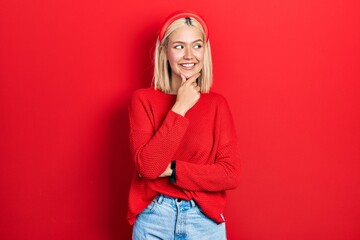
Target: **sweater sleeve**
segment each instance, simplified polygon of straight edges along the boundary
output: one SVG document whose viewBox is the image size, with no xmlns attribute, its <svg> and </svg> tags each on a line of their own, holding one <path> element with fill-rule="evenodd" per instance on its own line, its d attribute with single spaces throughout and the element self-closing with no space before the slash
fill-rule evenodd
<svg viewBox="0 0 360 240">
<path fill-rule="evenodd" d="M 150 102 L 141 91 L 136 91 L 133 96 L 129 105 L 129 114 L 130 132 L 129 136 L 131 155 L 136 169 L 142 178 L 155 179 L 162 173 L 163 173 L 169 163 L 173 160 L 172 158 L 179 144 L 185 133 L 188 126 L 188 119 L 172 111 L 167 112 L 161 125 L 158 129 L 155 129 L 154 124 L 152 110 L 150 106 Z"/>
<path fill-rule="evenodd" d="M 239 182 L 239 160 L 237 148 L 237 141 L 236 132 L 232 116 L 226 100 L 224 98 L 223 100 L 218 113 L 220 115 L 219 142 L 214 163 L 210 164 L 198 164 L 185 161 L 176 161 L 176 180 L 175 184 L 181 188 L 192 191 L 222 191 L 232 189 L 237 187 Z"/>
</svg>

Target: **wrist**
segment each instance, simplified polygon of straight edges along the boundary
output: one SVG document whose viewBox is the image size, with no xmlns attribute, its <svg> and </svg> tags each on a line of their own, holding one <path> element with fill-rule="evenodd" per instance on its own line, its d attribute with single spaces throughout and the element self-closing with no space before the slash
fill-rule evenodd
<svg viewBox="0 0 360 240">
<path fill-rule="evenodd" d="M 176 102 L 172 108 L 171 110 L 176 113 L 182 116 L 185 116 L 186 112 L 187 112 L 186 109 Z"/>
</svg>

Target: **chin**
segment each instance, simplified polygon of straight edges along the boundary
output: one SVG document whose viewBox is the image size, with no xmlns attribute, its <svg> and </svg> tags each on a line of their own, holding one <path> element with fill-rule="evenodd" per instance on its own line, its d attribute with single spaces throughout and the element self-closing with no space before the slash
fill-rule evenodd
<svg viewBox="0 0 360 240">
<path fill-rule="evenodd" d="M 187 79 L 194 75 L 195 74 L 189 73 L 185 73 L 184 75 L 186 79 Z"/>
<path fill-rule="evenodd" d="M 182 73 L 185 77 L 187 79 L 200 72 L 201 70 L 202 69 L 191 72 Z"/>
</svg>

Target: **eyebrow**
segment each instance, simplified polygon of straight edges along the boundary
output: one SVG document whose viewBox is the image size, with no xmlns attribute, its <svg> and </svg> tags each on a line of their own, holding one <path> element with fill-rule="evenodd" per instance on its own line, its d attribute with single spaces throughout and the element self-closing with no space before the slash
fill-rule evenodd
<svg viewBox="0 0 360 240">
<path fill-rule="evenodd" d="M 184 43 L 186 42 L 179 41 L 176 41 L 172 42 L 172 44 L 179 43 L 185 44 Z M 195 43 L 200 41 L 203 42 L 203 40 L 202 39 L 198 39 L 194 41 L 191 43 Z"/>
</svg>

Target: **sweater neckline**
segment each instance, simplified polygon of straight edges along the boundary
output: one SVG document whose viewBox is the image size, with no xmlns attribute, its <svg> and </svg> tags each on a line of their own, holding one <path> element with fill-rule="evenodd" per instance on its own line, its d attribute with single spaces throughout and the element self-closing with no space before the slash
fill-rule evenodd
<svg viewBox="0 0 360 240">
<path fill-rule="evenodd" d="M 157 92 L 162 95 L 170 97 L 175 97 L 178 95 L 176 94 L 172 94 L 166 93 L 157 89 L 152 89 L 156 92 Z"/>
</svg>

